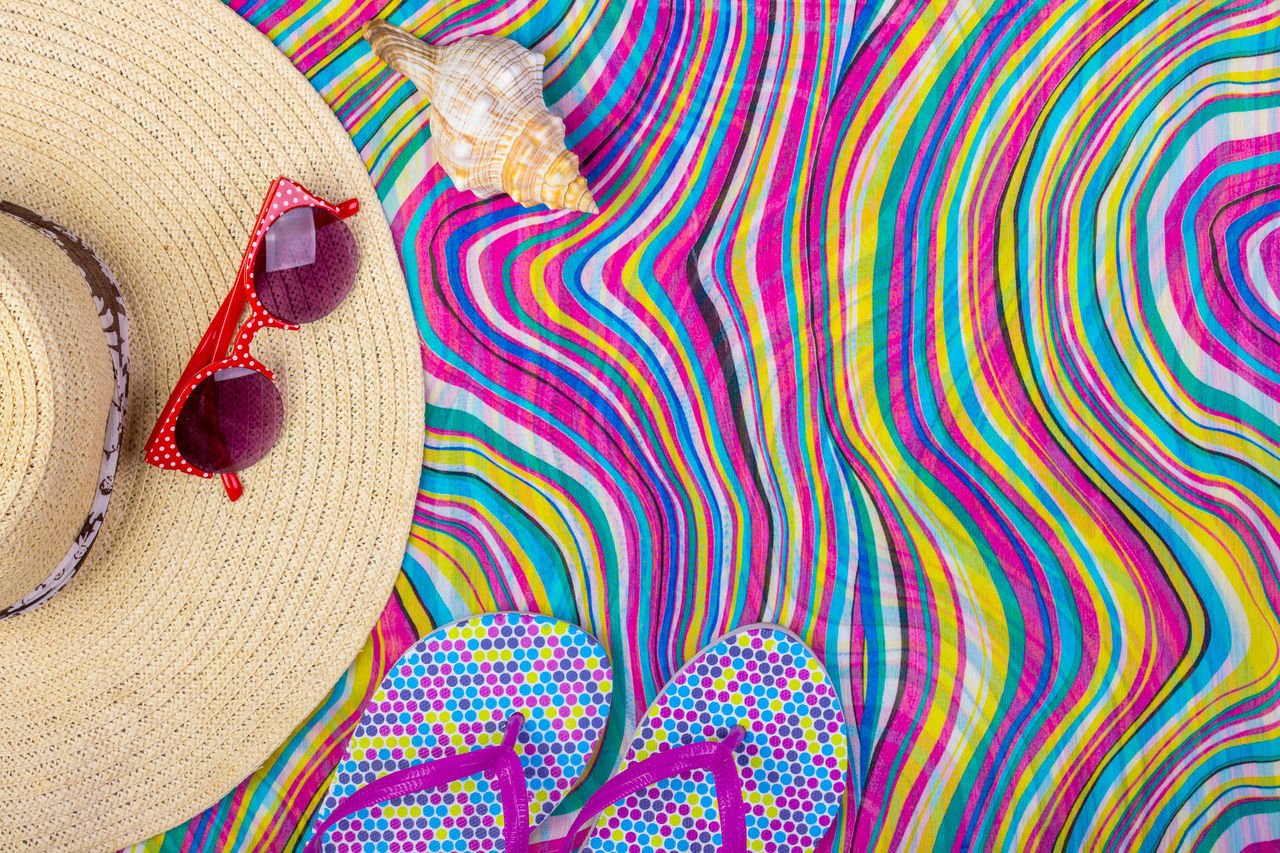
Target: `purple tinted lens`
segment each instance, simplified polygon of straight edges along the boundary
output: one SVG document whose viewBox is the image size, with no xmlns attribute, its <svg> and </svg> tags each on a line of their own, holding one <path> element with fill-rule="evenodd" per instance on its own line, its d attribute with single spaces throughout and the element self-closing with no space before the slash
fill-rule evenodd
<svg viewBox="0 0 1280 853">
<path fill-rule="evenodd" d="M 207 472 L 219 474 L 243 470 L 260 460 L 276 442 L 283 420 L 283 402 L 273 382 L 260 372 L 242 367 L 231 367 L 219 370 L 199 383 L 183 404 L 175 425 L 175 442 L 177 448 L 190 464 Z"/>
<path fill-rule="evenodd" d="M 257 253 L 254 278 L 259 299 L 270 313 L 284 321 L 301 324 L 317 320 L 334 310 L 350 292 L 358 265 L 358 250 L 354 236 L 343 220 L 323 208 L 299 207 L 284 213 L 270 226 Z"/>
</svg>

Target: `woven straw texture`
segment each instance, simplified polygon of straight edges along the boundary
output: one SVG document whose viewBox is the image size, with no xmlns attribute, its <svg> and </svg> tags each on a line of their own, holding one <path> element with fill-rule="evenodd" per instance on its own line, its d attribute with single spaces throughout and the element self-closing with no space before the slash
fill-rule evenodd
<svg viewBox="0 0 1280 853">
<path fill-rule="evenodd" d="M 66 226 L 97 251 L 119 284 L 129 319 L 132 368 L 124 448 L 106 521 L 88 559 L 70 584 L 47 603 L 0 624 L 0 850 L 109 850 L 146 838 L 206 808 L 256 768 L 330 689 L 358 650 L 389 596 L 407 537 L 420 462 L 423 403 L 421 365 L 403 279 L 377 199 L 347 135 L 314 91 L 269 42 L 214 0 L 176 4 L 153 0 L 6 0 L 0 7 L 0 195 Z M 357 195 L 365 211 L 352 221 L 363 258 L 352 296 L 334 314 L 297 332 L 265 332 L 255 343 L 256 354 L 279 373 L 287 407 L 285 428 L 272 454 L 244 474 L 245 496 L 231 505 L 213 482 L 148 468 L 142 461 L 143 442 L 163 402 L 231 281 L 263 192 L 279 173 L 334 201 Z"/>
<path fill-rule="evenodd" d="M 0 366 L 0 488 L 0 610 L 36 588 L 63 556 L 83 525 L 97 488 L 104 431 L 115 382 L 106 343 L 83 272 L 52 240 L 28 225 L 0 213 Z"/>
</svg>

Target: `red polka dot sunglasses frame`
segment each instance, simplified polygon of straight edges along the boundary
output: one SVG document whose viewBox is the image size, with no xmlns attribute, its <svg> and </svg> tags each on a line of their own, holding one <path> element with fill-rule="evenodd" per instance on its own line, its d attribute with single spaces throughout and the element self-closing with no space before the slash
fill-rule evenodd
<svg viewBox="0 0 1280 853">
<path fill-rule="evenodd" d="M 244 491 L 237 473 L 258 461 L 276 443 L 283 420 L 283 401 L 274 384 L 275 375 L 249 353 L 253 337 L 264 327 L 294 330 L 329 313 L 345 298 L 353 283 L 359 259 L 355 239 L 343 221 L 360 210 L 356 198 L 334 206 L 288 178 L 280 177 L 271 184 L 256 220 L 235 281 L 196 348 L 154 426 L 145 448 L 146 461 L 155 466 L 205 478 L 220 474 L 229 500 L 236 501 Z"/>
</svg>

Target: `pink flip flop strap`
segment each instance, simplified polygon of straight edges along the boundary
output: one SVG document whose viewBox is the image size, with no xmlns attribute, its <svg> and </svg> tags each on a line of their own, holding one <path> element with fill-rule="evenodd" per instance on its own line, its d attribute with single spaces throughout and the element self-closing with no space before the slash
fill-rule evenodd
<svg viewBox="0 0 1280 853">
<path fill-rule="evenodd" d="M 319 853 L 324 834 L 340 820 L 367 808 L 415 793 L 441 788 L 460 780 L 482 773 L 488 774 L 502 798 L 504 853 L 527 853 L 530 836 L 528 794 L 523 767 L 513 747 L 524 721 L 523 715 L 517 713 L 508 718 L 502 742 L 498 745 L 453 755 L 405 768 L 380 777 L 344 800 L 316 830 L 303 853 Z"/>
<path fill-rule="evenodd" d="M 572 853 L 586 840 L 585 833 L 593 827 L 596 818 L 608 807 L 662 780 L 679 776 L 698 770 L 707 771 L 713 774 L 723 853 L 746 853 L 745 810 L 742 785 L 733 753 L 746 734 L 742 726 L 735 726 L 723 741 L 694 743 L 665 750 L 631 766 L 608 781 L 588 799 L 561 845 L 559 853 Z"/>
</svg>

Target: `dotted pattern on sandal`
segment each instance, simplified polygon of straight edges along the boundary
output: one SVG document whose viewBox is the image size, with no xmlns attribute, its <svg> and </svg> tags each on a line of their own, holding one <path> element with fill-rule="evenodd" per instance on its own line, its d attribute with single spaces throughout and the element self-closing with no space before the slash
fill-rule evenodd
<svg viewBox="0 0 1280 853">
<path fill-rule="evenodd" d="M 610 704 L 611 672 L 604 650 L 594 638 L 576 626 L 542 616 L 512 613 L 473 617 L 433 632 L 407 651 L 387 675 L 357 727 L 345 759 L 337 769 L 334 782 L 312 825 L 319 825 L 341 801 L 375 779 L 404 767 L 500 743 L 508 715 L 518 710 L 527 717 L 517 742 L 529 789 L 531 827 L 547 817 L 590 768 L 604 731 Z M 501 798 L 484 777 L 473 777 L 445 789 L 406 796 L 341 820 L 326 834 L 324 850 L 339 853 L 362 851 L 420 851 L 424 853 L 499 853 L 503 848 Z"/>
<path fill-rule="evenodd" d="M 623 767 L 675 746 L 726 737 L 733 726 L 743 723 L 748 734 L 735 752 L 743 784 L 748 850 L 799 853 L 812 850 L 835 821 L 846 784 L 848 753 L 844 716 L 828 676 L 807 646 L 784 631 L 763 627 L 745 629 L 730 635 L 703 652 L 669 682 L 641 721 Z M 583 849 L 596 853 L 629 853 L 639 850 L 667 853 L 721 853 L 720 825 L 712 775 L 701 770 L 685 777 L 660 781 L 603 812 Z"/>
</svg>

